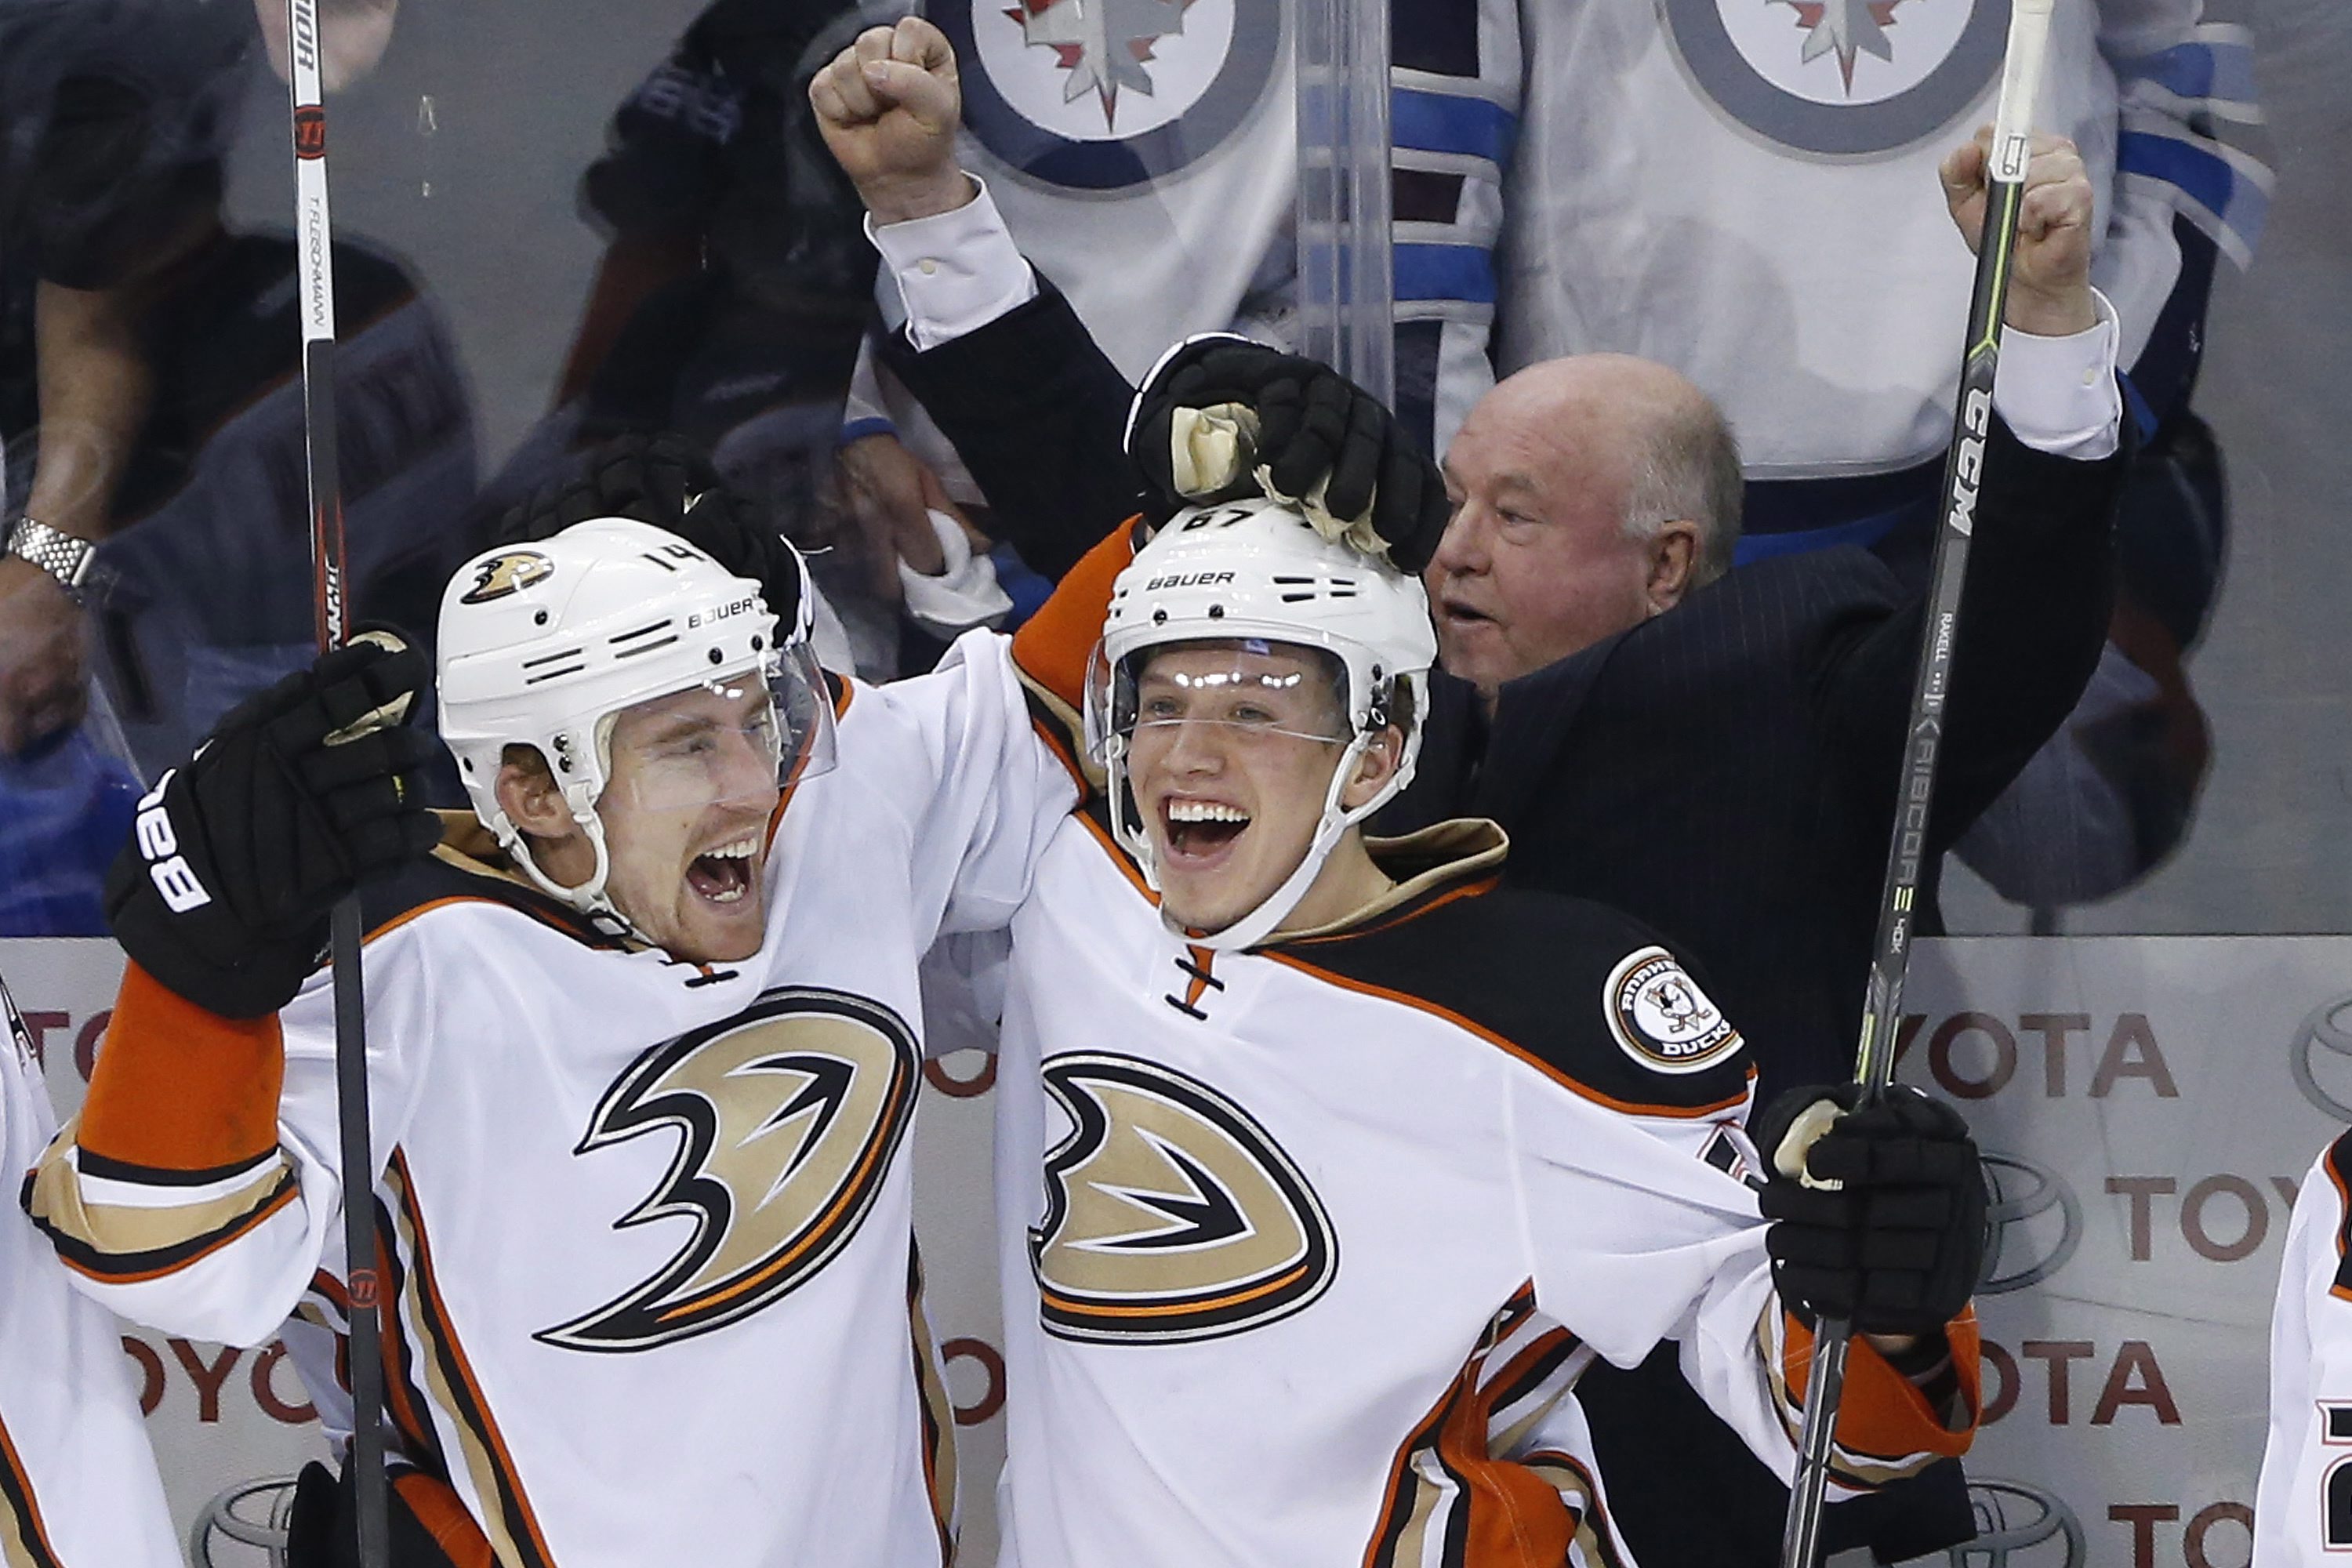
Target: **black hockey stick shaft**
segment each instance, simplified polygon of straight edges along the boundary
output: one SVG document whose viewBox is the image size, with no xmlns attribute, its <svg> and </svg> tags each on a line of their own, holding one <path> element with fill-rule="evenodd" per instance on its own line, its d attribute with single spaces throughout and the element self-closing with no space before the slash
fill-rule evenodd
<svg viewBox="0 0 2352 1568">
<path fill-rule="evenodd" d="M 348 1365 L 353 1412 L 352 1447 L 346 1462 L 352 1478 L 359 1568 L 389 1568 L 388 1516 L 381 1415 L 383 1398 L 373 1192 L 375 1173 L 369 1114 L 364 996 L 361 971 L 362 923 L 356 893 L 339 900 L 331 916 L 331 943 L 348 1310 Z M 315 593 L 315 630 L 321 653 L 341 645 L 349 637 L 346 553 L 340 489 L 333 366 L 335 331 L 318 0 L 289 0 L 289 92 L 296 181 L 296 230 L 305 438 Z"/>
<path fill-rule="evenodd" d="M 2053 0 L 2014 0 L 1986 178 L 1988 186 L 1951 444 L 1947 458 L 1922 643 L 1907 717 L 1906 738 L 1853 1078 L 1866 1104 L 1890 1083 L 1918 887 L 1926 849 L 1965 577 L 1990 427 L 2000 343 Z M 1851 1321 L 1823 1318 L 1815 1326 L 1798 1455 L 1781 1552 L 1782 1568 L 1818 1568 L 1835 1426 L 1853 1331 Z"/>
</svg>

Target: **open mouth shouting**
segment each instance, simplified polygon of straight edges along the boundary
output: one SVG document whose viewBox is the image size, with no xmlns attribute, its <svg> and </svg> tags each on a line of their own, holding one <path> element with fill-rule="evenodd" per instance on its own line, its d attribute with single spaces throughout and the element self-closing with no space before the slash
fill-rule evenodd
<svg viewBox="0 0 2352 1568">
<path fill-rule="evenodd" d="M 756 873 L 760 838 L 754 832 L 715 847 L 695 857 L 688 868 L 687 879 L 689 888 L 703 901 L 722 908 L 740 904 L 751 891 Z"/>
<path fill-rule="evenodd" d="M 1159 812 L 1166 860 L 1171 865 L 1188 869 L 1208 869 L 1220 865 L 1252 821 L 1250 815 L 1235 805 L 1212 799 L 1171 795 L 1163 799 Z"/>
</svg>

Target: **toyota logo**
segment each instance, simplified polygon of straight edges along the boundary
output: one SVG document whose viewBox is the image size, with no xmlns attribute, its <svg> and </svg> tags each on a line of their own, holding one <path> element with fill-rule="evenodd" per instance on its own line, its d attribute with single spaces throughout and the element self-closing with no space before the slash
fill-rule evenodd
<svg viewBox="0 0 2352 1568">
<path fill-rule="evenodd" d="M 1979 1156 L 1991 1199 L 1988 1213 L 1988 1238 L 1977 1291 L 1989 1296 L 2029 1288 L 2051 1277 L 2071 1258 L 2082 1239 L 2083 1217 L 2078 1200 L 2069 1185 L 2055 1172 L 2018 1155 L 1987 1151 Z"/>
<path fill-rule="evenodd" d="M 2083 1528 L 2072 1510 L 2053 1493 L 2029 1484 L 2003 1479 L 1978 1479 L 1969 1482 L 1970 1501 L 1978 1530 L 1976 1540 L 1950 1547 L 1946 1554 L 1949 1568 L 2082 1568 L 2087 1556 Z"/>
<path fill-rule="evenodd" d="M 2296 1082 L 2307 1100 L 2336 1122 L 2352 1121 L 2352 1063 L 2339 1059 L 2352 1057 L 2352 996 L 2342 996 L 2315 1008 L 2299 1025 L 2290 1059 Z"/>
<path fill-rule="evenodd" d="M 198 1510 L 188 1538 L 190 1562 L 197 1568 L 239 1568 L 257 1561 L 275 1568 L 285 1568 L 287 1536 L 298 1484 L 292 1476 L 275 1476 L 247 1480 L 224 1489 Z M 225 1541 L 256 1550 L 215 1555 L 216 1543 Z"/>
</svg>

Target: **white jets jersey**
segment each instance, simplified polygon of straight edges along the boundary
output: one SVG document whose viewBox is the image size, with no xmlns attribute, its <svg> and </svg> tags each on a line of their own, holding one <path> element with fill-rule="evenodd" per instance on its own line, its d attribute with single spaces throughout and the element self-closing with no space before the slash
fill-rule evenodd
<svg viewBox="0 0 2352 1568">
<path fill-rule="evenodd" d="M 953 1429 L 924 1332 L 911 1246 L 908 1134 L 921 1069 L 917 961 L 940 932 L 1004 923 L 1074 790 L 1033 737 L 1002 638 L 970 637 L 940 673 L 887 689 L 849 688 L 835 770 L 800 783 L 773 824 L 765 942 L 751 960 L 709 966 L 618 945 L 491 864 L 493 847 L 453 817 L 442 848 L 373 901 L 365 970 L 389 1404 L 401 1457 L 456 1489 L 502 1568 L 686 1563 L 756 1568 L 936 1566 L 950 1555 Z M 79 1125 L 54 1144 L 29 1202 L 88 1289 L 131 1317 L 192 1335 L 250 1344 L 277 1331 L 331 1254 L 340 1222 L 331 985 L 320 974 L 276 1019 L 235 1025 L 183 1004 L 133 967 Z"/>
<path fill-rule="evenodd" d="M 2306 1175 L 2293 1208 L 2272 1327 L 2269 1434 L 2256 1494 L 2253 1553 L 2254 1568 L 2299 1568 L 2339 1562 L 2352 1548 L 2352 1260 L 2347 1260 L 2347 1242 L 2352 1242 L 2352 1131 L 2324 1151 Z"/>
<path fill-rule="evenodd" d="M 1291 27 L 1283 0 L 1216 0 L 1192 6 L 1137 0 L 1086 8 L 1037 0 L 924 0 L 919 9 L 948 35 L 957 52 L 966 132 L 959 154 L 983 177 L 1021 247 L 1065 292 L 1108 356 L 1134 380 L 1173 342 L 1193 332 L 1234 328 L 1278 342 L 1295 342 L 1297 115 Z M 1515 0 L 1451 0 L 1401 9 L 1391 42 L 1391 163 L 1399 401 L 1412 426 L 1443 446 L 1469 405 L 1493 381 L 1485 349 L 1496 300 L 1491 254 L 1500 228 L 1502 179 L 1513 137 L 1520 69 Z"/>
<path fill-rule="evenodd" d="M 1007 1473 L 1001 1489 L 1004 1568 L 1335 1568 L 1621 1563 L 1570 1386 L 1595 1354 L 1631 1366 L 1664 1337 L 1681 1341 L 1686 1374 L 1768 1463 L 1789 1471 L 1809 1340 L 1778 1308 L 1753 1192 L 1739 1179 L 1751 1071 L 1745 1042 L 1669 950 L 1630 920 L 1591 903 L 1501 889 L 1502 836 L 1490 823 L 1452 823 L 1374 848 L 1397 889 L 1349 921 L 1243 952 L 1214 952 L 1172 933 L 1093 807 L 1073 815 L 1039 862 L 1034 891 L 1014 921 L 998 1078 L 998 1198 L 1005 1287 Z M 1966 1447 L 1909 1383 L 1869 1353 L 1857 1355 L 1840 1431 L 1845 1473 L 1865 1487 Z M 1973 1426 L 1973 1328 L 1960 1324 L 1959 1344 Z"/>
<path fill-rule="evenodd" d="M 1891 469 L 1928 457 L 1947 444 L 1973 261 L 1946 214 L 1936 170 L 1941 157 L 1992 115 L 2010 6 L 2002 0 L 1832 0 L 1823 6 L 1719 5 L 1717 0 L 1555 0 L 1522 5 L 1527 65 L 1523 131 L 1507 181 L 1497 364 L 1504 373 L 1562 353 L 1615 350 L 1655 359 L 1685 374 L 1720 404 L 1738 435 L 1750 478 L 1782 479 Z M 2251 68 L 2242 36 L 2197 27 L 2200 0 L 2102 0 L 2056 8 L 2039 126 L 2076 141 L 2099 198 L 2094 279 L 2118 310 L 2126 367 L 2146 342 L 2180 266 L 2173 217 L 2187 216 L 2242 261 L 2259 223 L 2269 176 L 2255 163 L 2190 127 L 2206 103 L 2229 100 L 2226 121 L 2250 113 Z"/>
<path fill-rule="evenodd" d="M 119 1329 L 107 1312 L 74 1292 L 47 1242 L 13 1205 L 0 1215 L 0 1568 L 156 1568 L 180 1560 Z M 33 1164 L 57 1128 L 28 1032 L 1 985 L 0 1008 L 5 1026 L 0 1050 L 0 1167 L 12 1187 Z"/>
</svg>

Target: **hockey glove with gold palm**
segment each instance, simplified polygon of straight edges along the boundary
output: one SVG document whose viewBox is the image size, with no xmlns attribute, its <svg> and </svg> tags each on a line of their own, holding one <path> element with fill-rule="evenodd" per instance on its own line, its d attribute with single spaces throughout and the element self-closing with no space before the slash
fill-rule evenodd
<svg viewBox="0 0 2352 1568">
<path fill-rule="evenodd" d="M 385 634 L 372 633 L 328 654 L 231 710 L 186 763 L 170 770 L 140 802 L 132 837 L 110 869 L 105 901 L 113 932 L 129 956 L 171 991 L 218 1015 L 244 1019 L 270 1014 L 289 1001 L 320 960 L 331 906 L 362 879 L 426 853 L 438 838 L 438 823 L 425 805 L 425 768 L 439 742 L 403 722 L 430 673 L 426 657 Z"/>
<path fill-rule="evenodd" d="M 1988 1199 L 1976 1145 L 1957 1111 L 1915 1089 L 1897 1083 L 1863 1110 L 1852 1110 L 1860 1095 L 1854 1085 L 1794 1089 L 1773 1100 L 1750 1131 L 1773 1171 L 1760 1195 L 1777 1289 L 1784 1303 L 1809 1321 L 1822 1316 L 1849 1319 L 1859 1332 L 1891 1334 L 1933 1334 L 1963 1310 L 1974 1290 L 1985 1248 Z"/>
<path fill-rule="evenodd" d="M 1360 548 L 1383 547 L 1397 568 L 1415 574 L 1427 564 L 1444 533 L 1450 511 L 1441 472 L 1391 411 L 1367 392 L 1323 363 L 1226 333 L 1192 338 L 1165 354 L 1136 397 L 1129 420 L 1127 448 L 1167 512 L 1198 503 L 1265 494 L 1307 503 Z"/>
</svg>

